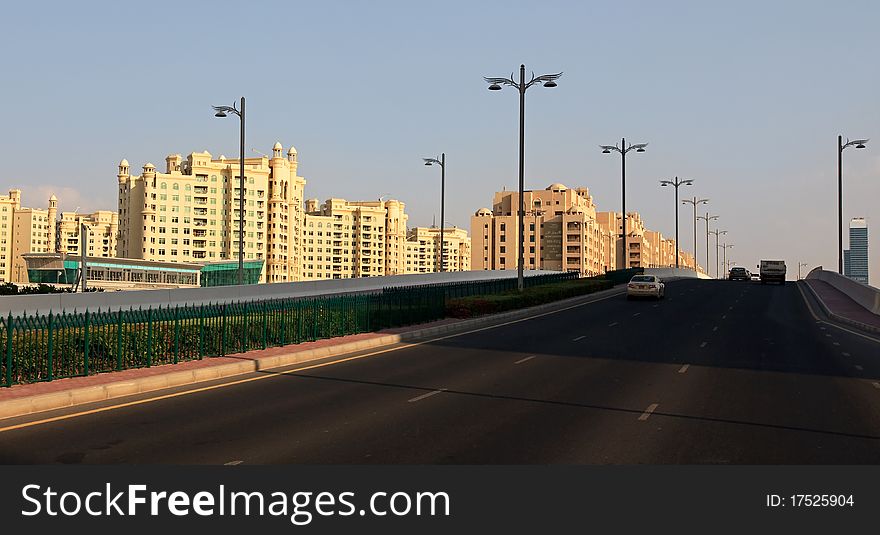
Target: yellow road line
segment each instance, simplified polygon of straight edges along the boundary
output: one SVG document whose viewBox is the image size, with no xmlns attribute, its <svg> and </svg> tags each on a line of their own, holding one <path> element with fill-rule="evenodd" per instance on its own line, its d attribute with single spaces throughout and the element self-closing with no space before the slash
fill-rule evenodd
<svg viewBox="0 0 880 535">
<path fill-rule="evenodd" d="M 360 359 L 427 344 L 447 339 L 492 329 L 533 319 L 553 314 L 616 297 L 620 293 L 615 293 L 608 296 L 527 317 L 431 339 L 397 346 L 360 355 L 337 359 L 327 362 L 305 366 L 286 371 L 269 374 L 203 387 L 107 406 L 23 423 L 0 427 L 0 433 L 109 411 L 173 398 L 237 385 L 281 376 Z"/>
</svg>

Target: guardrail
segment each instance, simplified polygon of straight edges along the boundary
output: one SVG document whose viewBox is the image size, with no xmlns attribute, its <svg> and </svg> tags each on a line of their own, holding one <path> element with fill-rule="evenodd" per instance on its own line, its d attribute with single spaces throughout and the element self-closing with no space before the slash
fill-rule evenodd
<svg viewBox="0 0 880 535">
<path fill-rule="evenodd" d="M 820 266 L 810 271 L 805 278 L 821 280 L 829 284 L 852 299 L 857 303 L 872 313 L 880 315 L 880 289 L 862 283 L 841 275 L 838 273 L 825 270 Z"/>
<path fill-rule="evenodd" d="M 516 278 L 496 280 L 389 288 L 380 292 L 317 297 L 273 299 L 109 311 L 12 315 L 0 318 L 0 386 L 43 381 L 180 362 L 293 344 L 431 321 L 445 317 L 446 298 L 495 293 L 516 288 Z M 525 278 L 528 287 L 578 278 L 577 274 L 560 273 Z"/>
</svg>

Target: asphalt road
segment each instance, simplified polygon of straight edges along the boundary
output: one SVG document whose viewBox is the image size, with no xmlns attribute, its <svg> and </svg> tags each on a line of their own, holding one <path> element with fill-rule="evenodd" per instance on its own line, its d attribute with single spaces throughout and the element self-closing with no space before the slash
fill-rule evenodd
<svg viewBox="0 0 880 535">
<path fill-rule="evenodd" d="M 195 463 L 218 464 L 321 463 L 506 463 L 666 464 L 671 463 L 875 464 L 880 462 L 880 342 L 824 321 L 818 308 L 796 283 L 773 287 L 747 282 L 685 280 L 668 284 L 665 301 L 627 301 L 621 295 L 547 315 L 417 345 L 297 371 L 269 370 L 246 377 L 247 382 L 217 381 L 217 388 L 0 432 L 0 463 Z M 0 428 L 116 405 L 127 399 L 0 421 Z M 142 401 L 158 396 L 154 394 L 129 398 Z M 196 387 L 182 387 L 169 392 L 183 393 Z"/>
</svg>

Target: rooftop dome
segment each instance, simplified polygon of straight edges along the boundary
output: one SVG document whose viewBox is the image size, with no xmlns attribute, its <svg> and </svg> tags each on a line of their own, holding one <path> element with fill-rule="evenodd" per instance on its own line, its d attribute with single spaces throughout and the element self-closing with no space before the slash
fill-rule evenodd
<svg viewBox="0 0 880 535">
<path fill-rule="evenodd" d="M 474 214 L 477 216 L 490 216 L 493 214 L 492 213 L 489 209 L 485 208 L 481 208 Z"/>
<path fill-rule="evenodd" d="M 146 163 L 144 166 L 144 169 L 155 169 L 155 168 L 154 164 L 150 163 Z"/>
<path fill-rule="evenodd" d="M 553 191 L 558 190 L 566 190 L 568 189 L 564 184 L 560 183 L 553 183 L 545 189 Z"/>
<path fill-rule="evenodd" d="M 273 147 L 273 150 L 282 150 L 283 148 L 280 142 L 276 142 Z"/>
<path fill-rule="evenodd" d="M 128 163 L 127 159 L 124 158 L 120 161 L 119 166 L 124 167 L 128 167 L 129 165 L 129 161 Z"/>
<path fill-rule="evenodd" d="M 57 201 L 57 197 L 53 194 L 52 194 L 49 199 L 49 201 Z"/>
<path fill-rule="evenodd" d="M 289 149 L 287 154 L 289 155 L 293 155 L 297 154 L 297 152 L 294 146 L 291 146 Z"/>
</svg>

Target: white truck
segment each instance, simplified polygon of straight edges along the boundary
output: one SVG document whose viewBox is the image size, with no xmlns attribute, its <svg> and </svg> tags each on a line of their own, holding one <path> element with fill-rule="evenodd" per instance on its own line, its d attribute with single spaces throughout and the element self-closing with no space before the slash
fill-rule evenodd
<svg viewBox="0 0 880 535">
<path fill-rule="evenodd" d="M 785 284 L 786 266 L 784 260 L 761 260 L 759 267 L 761 285 L 769 282 L 777 282 L 780 284 Z"/>
</svg>

